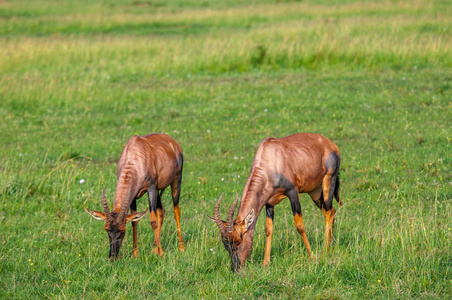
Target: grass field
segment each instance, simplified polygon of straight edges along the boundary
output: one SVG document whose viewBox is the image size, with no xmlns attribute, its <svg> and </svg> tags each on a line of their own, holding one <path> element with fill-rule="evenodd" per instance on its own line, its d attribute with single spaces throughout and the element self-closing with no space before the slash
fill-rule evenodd
<svg viewBox="0 0 452 300">
<path fill-rule="evenodd" d="M 452 5 L 447 1 L 327 1 L 157 0 L 145 1 L 22 1 L 0 0 L 0 299 L 48 298 L 55 299 L 202 299 L 448 299 L 452 297 Z M 225 192 L 222 214 L 244 186 L 258 145 L 266 136 L 281 137 L 298 132 L 319 132 L 334 141 L 341 150 L 341 194 L 344 206 L 338 211 L 334 244 L 330 252 L 323 253 L 324 216 L 307 195 L 301 195 L 301 203 L 307 234 L 317 259 L 311 261 L 295 228 L 288 199 L 275 207 L 275 223 L 270 266 L 263 268 L 265 211 L 261 213 L 256 227 L 253 251 L 244 271 L 231 274 L 229 257 L 221 242 L 218 228 L 207 219 L 221 193 Z M 132 259 L 131 228 L 129 224 L 120 259 L 113 263 L 107 259 L 109 247 L 103 224 L 89 216 L 83 208 L 101 210 L 101 190 L 105 185 L 107 198 L 112 204 L 116 183 L 116 165 L 123 146 L 132 135 L 154 132 L 167 132 L 182 145 L 185 157 L 181 204 L 183 233 L 187 250 L 181 254 L 177 249 L 177 236 L 169 190 L 162 197 L 167 212 L 162 231 L 164 258 L 152 254 L 153 233 L 147 216 L 138 223 L 140 258 Z M 147 209 L 146 196 L 138 201 L 138 211 Z"/>
</svg>

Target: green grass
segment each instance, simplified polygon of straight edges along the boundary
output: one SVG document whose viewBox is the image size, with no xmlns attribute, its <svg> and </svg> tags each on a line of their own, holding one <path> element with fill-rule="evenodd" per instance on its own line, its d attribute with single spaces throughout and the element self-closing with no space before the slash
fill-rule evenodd
<svg viewBox="0 0 452 300">
<path fill-rule="evenodd" d="M 0 298 L 105 299 L 142 298 L 249 299 L 260 298 L 319 299 L 427 299 L 452 297 L 452 44 L 452 6 L 446 1 L 219 1 L 0 1 L 0 261 Z M 334 141 L 341 150 L 341 193 L 344 205 L 337 214 L 335 242 L 330 252 L 323 253 L 324 217 L 307 195 L 300 196 L 307 234 L 317 259 L 311 261 L 295 228 L 288 200 L 276 206 L 271 262 L 267 268 L 262 267 L 264 247 L 264 212 L 257 221 L 253 251 L 243 273 L 233 274 L 217 228 L 207 218 L 220 194 L 225 192 L 224 210 L 244 187 L 257 146 L 266 136 L 281 137 L 298 132 L 319 132 Z M 108 262 L 108 239 L 102 224 L 86 214 L 82 208 L 101 209 L 100 196 L 103 185 L 110 203 L 114 198 L 116 166 L 121 150 L 131 135 L 165 131 L 181 144 L 185 157 L 181 204 L 183 236 L 188 250 L 179 254 L 169 191 L 162 198 L 167 212 L 162 234 L 164 258 L 152 254 L 153 233 L 147 217 L 139 222 L 139 258 L 132 260 L 131 231 L 129 226 L 119 261 Z M 146 196 L 138 201 L 138 210 L 147 209 Z"/>
</svg>

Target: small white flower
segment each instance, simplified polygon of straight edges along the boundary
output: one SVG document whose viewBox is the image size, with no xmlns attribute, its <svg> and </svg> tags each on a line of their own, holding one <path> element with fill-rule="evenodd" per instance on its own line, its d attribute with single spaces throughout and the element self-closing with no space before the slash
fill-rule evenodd
<svg viewBox="0 0 452 300">
<path fill-rule="evenodd" d="M 266 108 L 265 107 L 264 112 L 268 112 L 268 109 Z"/>
<path fill-rule="evenodd" d="M 238 178 L 240 178 L 240 175 L 238 175 Z"/>
<path fill-rule="evenodd" d="M 239 158 L 236 156 L 234 156 L 234 159 L 237 160 Z"/>
<path fill-rule="evenodd" d="M 81 184 L 82 184 L 86 181 L 83 179 L 82 179 L 78 182 Z"/>
<path fill-rule="evenodd" d="M 210 248 L 211 253 L 213 250 L 213 248 Z"/>
<path fill-rule="evenodd" d="M 224 181 L 224 178 L 221 178 L 221 181 Z"/>
<path fill-rule="evenodd" d="M 211 132 L 210 129 L 207 129 L 207 133 L 210 133 Z"/>
<path fill-rule="evenodd" d="M 403 80 L 406 80 L 405 76 L 403 76 Z"/>
<path fill-rule="evenodd" d="M 106 79 L 109 80 L 110 78 L 109 74 L 108 76 L 107 74 Z"/>
</svg>

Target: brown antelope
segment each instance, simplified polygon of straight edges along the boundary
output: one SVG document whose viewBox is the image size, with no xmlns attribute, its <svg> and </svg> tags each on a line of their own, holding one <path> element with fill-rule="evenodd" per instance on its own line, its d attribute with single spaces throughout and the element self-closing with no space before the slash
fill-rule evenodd
<svg viewBox="0 0 452 300">
<path fill-rule="evenodd" d="M 96 219 L 105 221 L 104 229 L 109 233 L 110 251 L 109 257 L 117 257 L 120 248 L 125 235 L 125 224 L 131 221 L 133 230 L 133 256 L 138 257 L 137 238 L 137 223 L 147 212 L 136 213 L 136 200 L 148 193 L 151 225 L 154 232 L 154 252 L 160 255 L 164 254 L 160 240 L 160 234 L 165 212 L 162 203 L 161 198 L 165 188 L 171 185 L 171 189 L 179 242 L 179 250 L 184 252 L 185 248 L 180 227 L 180 210 L 178 205 L 180 195 L 183 164 L 183 156 L 181 147 L 176 141 L 166 134 L 150 134 L 142 137 L 135 135 L 127 142 L 120 157 L 117 169 L 117 176 L 118 180 L 113 207 L 113 212 L 110 212 L 105 195 L 105 188 L 102 194 L 102 201 L 104 212 L 93 211 L 85 208 L 86 211 Z M 130 206 L 131 214 L 127 214 Z"/>
<path fill-rule="evenodd" d="M 231 258 L 231 270 L 236 271 L 243 267 L 251 252 L 253 240 L 253 235 L 258 215 L 262 208 L 266 206 L 266 220 L 265 225 L 266 241 L 263 265 L 266 266 L 270 262 L 271 241 L 273 229 L 274 207 L 285 198 L 288 197 L 290 201 L 294 218 L 295 227 L 301 236 L 309 256 L 311 256 L 311 250 L 303 222 L 299 197 L 299 193 L 308 193 L 317 206 L 322 210 L 325 218 L 325 249 L 331 243 L 333 236 L 333 228 L 336 211 L 332 205 L 333 195 L 341 206 L 342 204 L 339 195 L 339 179 L 340 153 L 338 148 L 333 142 L 321 135 L 310 133 L 300 133 L 278 139 L 272 138 L 267 138 L 262 141 L 257 150 L 241 199 L 237 217 L 233 221 L 233 216 L 237 205 L 238 195 L 230 208 L 225 222 L 220 219 L 219 207 L 223 196 L 216 203 L 212 220 L 219 227 L 223 243 Z"/>
</svg>

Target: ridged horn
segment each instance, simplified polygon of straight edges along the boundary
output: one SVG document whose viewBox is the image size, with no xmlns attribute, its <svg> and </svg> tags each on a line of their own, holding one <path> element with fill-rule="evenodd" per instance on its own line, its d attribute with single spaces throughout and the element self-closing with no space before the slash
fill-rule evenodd
<svg viewBox="0 0 452 300">
<path fill-rule="evenodd" d="M 109 208 L 105 194 L 105 188 L 104 186 L 102 193 L 102 202 L 104 210 L 107 220 L 107 221 L 111 223 L 113 220 L 112 214 L 111 213 L 109 209 Z"/>
<path fill-rule="evenodd" d="M 221 236 L 223 237 L 227 237 L 228 235 L 227 230 L 222 221 L 221 218 L 219 210 L 219 208 L 223 195 L 222 193 L 214 208 L 214 212 L 213 219 L 212 219 L 218 227 L 220 231 Z"/>
<path fill-rule="evenodd" d="M 108 205 L 105 194 L 105 188 L 104 186 L 102 193 L 102 202 L 104 210 L 104 211 L 106 214 L 110 214 L 109 206 Z"/>
<path fill-rule="evenodd" d="M 235 200 L 229 209 L 228 214 L 228 216 L 226 222 L 227 226 L 226 228 L 228 233 L 233 231 L 234 227 L 233 226 L 233 216 L 236 209 L 236 208 L 238 201 L 238 195 L 236 192 L 236 198 Z"/>
</svg>

